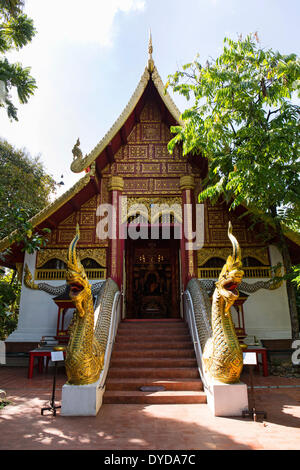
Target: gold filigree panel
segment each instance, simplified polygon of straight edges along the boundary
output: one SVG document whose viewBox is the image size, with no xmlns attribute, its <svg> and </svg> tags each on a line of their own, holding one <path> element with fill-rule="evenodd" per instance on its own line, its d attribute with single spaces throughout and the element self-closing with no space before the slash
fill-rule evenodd
<svg viewBox="0 0 300 470">
<path fill-rule="evenodd" d="M 96 213 L 94 212 L 81 212 L 80 215 L 79 219 L 80 221 L 80 225 L 84 225 L 95 226 L 95 221 Z"/>
<path fill-rule="evenodd" d="M 138 206 L 143 206 L 144 210 L 149 222 L 151 222 L 151 215 L 153 218 L 152 223 L 158 220 L 159 215 L 169 213 L 169 207 L 170 209 L 170 213 L 174 215 L 178 222 L 182 222 L 182 202 L 181 197 L 162 197 L 158 198 L 154 197 L 149 198 L 141 197 L 128 197 L 126 202 L 125 198 L 122 199 L 121 215 L 122 213 L 122 222 L 125 222 L 129 216 L 134 215 L 138 212 L 142 212 L 138 210 Z"/>
<path fill-rule="evenodd" d="M 234 211 L 229 211 L 224 203 L 218 203 L 212 206 L 209 201 L 205 201 L 204 205 L 205 207 L 205 246 L 231 246 L 227 236 L 227 230 L 223 228 L 227 226 L 230 220 L 232 223 L 235 236 L 243 246 L 252 245 L 260 245 L 259 241 L 255 239 L 254 233 L 247 227 L 247 223 L 245 219 L 241 219 Z"/>
<path fill-rule="evenodd" d="M 60 223 L 60 226 L 75 226 L 76 224 L 76 216 L 75 212 L 70 215 L 72 216 L 67 217 L 64 221 Z"/>
<path fill-rule="evenodd" d="M 128 157 L 131 158 L 137 158 L 146 159 L 148 156 L 148 146 L 146 145 L 131 145 L 129 146 L 128 147 L 128 153 L 129 153 Z"/>
<path fill-rule="evenodd" d="M 212 248 L 203 248 L 197 252 L 198 265 L 199 267 L 204 265 L 209 259 L 215 257 L 224 259 L 226 262 L 227 257 L 232 254 L 232 248 L 228 247 L 223 247 L 221 248 L 217 247 Z M 241 247 L 242 253 L 242 258 L 249 257 L 255 258 L 263 264 L 268 266 L 270 262 L 269 257 L 268 248 L 262 247 Z"/>
<path fill-rule="evenodd" d="M 67 256 L 67 249 L 59 248 L 57 249 L 46 249 L 42 251 L 37 254 L 36 268 L 40 268 L 48 261 L 55 258 L 66 262 Z M 102 266 L 105 267 L 106 265 L 107 254 L 105 248 L 81 248 L 77 249 L 79 257 L 82 260 L 86 258 L 90 258 L 94 260 Z"/>
<path fill-rule="evenodd" d="M 90 210 L 91 209 L 96 209 L 98 204 L 98 197 L 99 196 L 95 195 L 81 206 L 80 211 Z"/>
<path fill-rule="evenodd" d="M 156 141 L 160 141 L 161 139 L 161 123 L 151 122 L 150 123 L 146 123 L 141 125 L 142 135 L 142 140 L 145 141 L 152 141 L 150 142 Z"/>
<path fill-rule="evenodd" d="M 148 121 L 161 121 L 161 113 L 157 105 L 153 102 L 147 101 L 142 111 L 140 116 L 140 120 L 141 122 Z"/>
</svg>

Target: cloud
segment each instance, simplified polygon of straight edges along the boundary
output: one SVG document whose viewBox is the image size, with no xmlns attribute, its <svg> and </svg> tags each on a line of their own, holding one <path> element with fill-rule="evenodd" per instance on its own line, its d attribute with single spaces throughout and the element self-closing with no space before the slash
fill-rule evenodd
<svg viewBox="0 0 300 470">
<path fill-rule="evenodd" d="M 53 43 L 64 40 L 71 43 L 84 44 L 97 44 L 100 46 L 111 46 L 114 20 L 117 13 L 121 12 L 125 13 L 140 12 L 145 9 L 145 0 L 86 0 L 83 2 L 80 0 L 52 0 L 47 2 L 39 0 L 27 0 L 26 5 L 26 11 L 29 16 L 33 18 L 35 26 L 38 31 L 40 39 L 52 37 Z"/>
</svg>

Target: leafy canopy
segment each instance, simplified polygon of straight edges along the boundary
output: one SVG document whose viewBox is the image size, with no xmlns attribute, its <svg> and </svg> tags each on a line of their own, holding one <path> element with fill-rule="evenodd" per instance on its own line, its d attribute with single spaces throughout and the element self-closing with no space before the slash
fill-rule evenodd
<svg viewBox="0 0 300 470">
<path fill-rule="evenodd" d="M 300 63 L 295 54 L 285 55 L 261 48 L 256 34 L 235 40 L 224 38 L 223 52 L 217 59 L 201 64 L 198 57 L 168 78 L 168 86 L 191 101 L 191 106 L 182 115 L 185 127 L 175 126 L 171 129 L 176 135 L 168 145 L 171 153 L 177 143 L 182 142 L 184 154 L 192 153 L 200 154 L 208 159 L 208 175 L 204 183 L 204 189 L 200 196 L 200 201 L 209 198 L 216 201 L 221 194 L 228 202 L 234 197 L 231 207 L 235 207 L 242 203 L 288 223 L 293 228 L 300 228 L 299 142 L 299 106 L 293 102 L 293 98 L 300 89 Z"/>
<path fill-rule="evenodd" d="M 10 93 L 12 89 L 16 89 L 20 103 L 27 103 L 30 97 L 34 92 L 36 88 L 36 84 L 35 80 L 30 74 L 30 67 L 24 67 L 19 63 L 10 63 L 5 54 L 13 50 L 18 50 L 30 43 L 36 32 L 32 19 L 22 12 L 24 1 L 20 0 L 0 0 L 0 106 L 5 108 L 10 119 L 18 120 L 17 115 L 17 109 L 12 100 Z"/>
<path fill-rule="evenodd" d="M 0 239 L 4 238 L 14 230 L 18 228 L 18 234 L 15 241 L 24 243 L 26 251 L 31 252 L 38 248 L 42 242 L 42 238 L 37 234 L 35 234 L 33 228 L 29 219 L 46 206 L 50 201 L 50 197 L 55 191 L 56 184 L 52 177 L 47 174 L 38 156 L 33 158 L 24 150 L 17 150 L 7 142 L 0 139 L 0 166 L 1 170 L 0 187 Z"/>
<path fill-rule="evenodd" d="M 21 284 L 13 271 L 5 273 L 0 273 L 0 340 L 2 341 L 6 339 L 8 335 L 12 333 L 17 326 L 18 321 L 19 305 L 21 289 Z"/>
</svg>

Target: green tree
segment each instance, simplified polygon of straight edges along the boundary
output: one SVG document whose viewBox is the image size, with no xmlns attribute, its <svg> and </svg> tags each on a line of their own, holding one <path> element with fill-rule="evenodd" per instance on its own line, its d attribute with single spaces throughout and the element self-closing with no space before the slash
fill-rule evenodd
<svg viewBox="0 0 300 470">
<path fill-rule="evenodd" d="M 0 187 L 0 240 L 18 228 L 17 234 L 14 234 L 14 240 L 23 243 L 25 251 L 32 252 L 43 245 L 42 237 L 35 233 L 29 219 L 46 206 L 50 201 L 51 195 L 55 192 L 56 184 L 52 177 L 47 174 L 39 157 L 32 158 L 25 150 L 16 149 L 6 141 L 0 139 L 0 166 L 1 170 Z"/>
<path fill-rule="evenodd" d="M 5 340 L 15 329 L 17 325 L 18 320 L 19 306 L 20 295 L 21 289 L 21 285 L 16 275 L 16 271 L 11 270 L 8 272 L 0 275 L 0 340 Z"/>
<path fill-rule="evenodd" d="M 169 149 L 171 153 L 177 143 L 182 142 L 184 154 L 200 154 L 208 159 L 208 172 L 199 200 L 210 198 L 213 202 L 222 196 L 233 208 L 242 204 L 264 217 L 275 228 L 286 272 L 290 272 L 292 264 L 284 232 L 284 223 L 295 229 L 300 228 L 299 141 L 299 108 L 293 100 L 294 96 L 300 89 L 300 63 L 295 54 L 286 55 L 261 48 L 256 34 L 235 41 L 228 38 L 224 39 L 223 53 L 215 60 L 211 59 L 204 64 L 200 64 L 199 57 L 169 77 L 167 85 L 190 101 L 192 105 L 181 114 L 186 125 L 173 127 L 171 131 L 176 134 L 169 144 Z M 293 339 L 299 337 L 299 325 L 296 304 L 295 290 L 290 280 L 287 280 L 287 287 Z"/>
<path fill-rule="evenodd" d="M 16 149 L 6 141 L 0 139 L 0 166 L 1 170 L 0 185 L 0 239 L 11 234 L 11 243 L 17 243 L 22 251 L 32 253 L 43 248 L 46 244 L 49 229 L 37 232 L 31 223 L 30 219 L 50 202 L 50 198 L 56 187 L 56 183 L 46 172 L 38 156 L 33 158 L 24 150 Z M 5 270 L 0 267 L 0 340 L 4 339 L 16 328 L 18 318 L 20 290 L 21 286 L 15 270 Z M 10 250 L 0 253 L 0 265 Z"/>
<path fill-rule="evenodd" d="M 6 109 L 9 118 L 17 120 L 17 109 L 13 102 L 9 93 L 14 89 L 16 89 L 20 103 L 27 103 L 30 97 L 34 92 L 36 88 L 36 84 L 35 80 L 30 74 L 30 67 L 24 67 L 19 63 L 10 63 L 5 54 L 13 50 L 18 50 L 30 43 L 36 32 L 32 21 L 22 10 L 25 2 L 21 0 L 0 0 L 0 106 Z"/>
</svg>

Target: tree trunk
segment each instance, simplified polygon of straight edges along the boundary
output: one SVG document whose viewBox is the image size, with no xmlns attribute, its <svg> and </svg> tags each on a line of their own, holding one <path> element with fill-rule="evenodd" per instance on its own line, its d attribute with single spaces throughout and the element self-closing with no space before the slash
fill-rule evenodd
<svg viewBox="0 0 300 470">
<path fill-rule="evenodd" d="M 286 284 L 288 300 L 290 317 L 291 323 L 291 327 L 292 339 L 299 339 L 299 323 L 297 306 L 296 301 L 296 293 L 295 288 L 291 280 L 287 279 Z M 276 227 L 276 231 L 279 238 L 279 247 L 282 255 L 284 270 L 285 268 L 285 274 L 291 273 L 292 264 L 290 255 L 287 243 L 284 235 L 282 229 L 280 222 L 277 217 L 277 212 L 275 208 L 275 212 L 273 209 L 272 211 L 275 222 Z"/>
<path fill-rule="evenodd" d="M 295 288 L 292 283 L 290 279 L 286 280 L 286 284 L 288 299 L 290 313 L 291 325 L 292 335 L 292 339 L 299 339 L 299 323 L 297 307 L 296 300 L 296 295 Z M 286 241 L 284 239 L 284 243 L 281 244 L 281 254 L 282 252 L 283 263 L 286 273 L 290 273 L 292 265 L 289 251 L 287 245 Z"/>
</svg>

